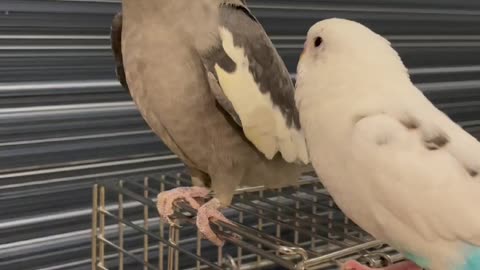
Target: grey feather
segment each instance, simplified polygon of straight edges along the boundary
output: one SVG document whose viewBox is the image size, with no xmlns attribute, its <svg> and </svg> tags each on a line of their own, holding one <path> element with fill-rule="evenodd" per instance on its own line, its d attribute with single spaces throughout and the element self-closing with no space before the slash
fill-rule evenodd
<svg viewBox="0 0 480 270">
<path fill-rule="evenodd" d="M 470 176 L 474 178 L 475 177 L 479 174 L 478 172 L 472 169 L 468 168 L 467 167 L 467 172 L 468 172 Z"/>
<path fill-rule="evenodd" d="M 446 135 L 442 134 L 436 134 L 436 135 L 429 138 L 424 138 L 424 142 L 427 149 L 432 150 L 437 150 L 445 146 L 449 141 L 448 137 Z"/>
<path fill-rule="evenodd" d="M 261 25 L 246 6 L 239 4 L 238 1 L 226 1 L 226 3 L 220 7 L 220 24 L 231 32 L 233 36 L 235 46 L 243 48 L 249 61 L 249 69 L 260 88 L 262 93 L 270 93 L 273 104 L 277 106 L 286 120 L 287 127 L 294 127 L 300 130 L 300 125 L 298 111 L 295 105 L 294 94 L 294 86 L 289 73 L 283 61 Z M 234 69 L 229 64 L 228 57 L 220 44 L 203 56 L 206 65 L 210 72 L 216 75 L 214 67 L 217 63 L 223 68 L 229 68 L 233 73 Z M 226 108 L 229 113 L 234 113 Z"/>
<path fill-rule="evenodd" d="M 412 130 L 415 129 L 419 129 L 422 135 L 422 140 L 425 147 L 430 150 L 437 150 L 445 146 L 449 143 L 449 137 L 441 128 L 433 126 L 427 127 L 424 120 L 423 127 L 421 121 L 412 115 L 405 112 L 400 115 L 398 120 L 408 129 Z"/>
<path fill-rule="evenodd" d="M 241 120 L 230 101 L 224 94 L 215 77 L 211 72 L 208 72 L 208 79 L 210 87 L 211 90 L 217 101 L 221 106 L 233 119 L 237 125 L 242 126 Z"/>
</svg>

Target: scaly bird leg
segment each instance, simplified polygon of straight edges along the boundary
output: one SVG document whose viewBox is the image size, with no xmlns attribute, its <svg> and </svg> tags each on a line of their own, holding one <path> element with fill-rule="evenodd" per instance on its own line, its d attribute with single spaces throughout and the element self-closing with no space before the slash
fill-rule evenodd
<svg viewBox="0 0 480 270">
<path fill-rule="evenodd" d="M 196 223 L 198 229 L 205 238 L 220 247 L 224 245 L 224 241 L 219 238 L 213 231 L 210 226 L 209 218 L 212 218 L 223 222 L 228 223 L 233 225 L 233 223 L 226 218 L 219 210 L 221 207 L 220 201 L 216 198 L 214 198 L 209 201 L 200 207 L 197 212 L 197 218 Z"/>
<path fill-rule="evenodd" d="M 348 261 L 342 265 L 341 270 L 422 270 L 422 268 L 418 266 L 414 263 L 410 261 L 404 261 L 390 265 L 390 266 L 383 268 L 371 268 L 367 266 L 361 264 L 356 261 L 352 260 Z"/>
<path fill-rule="evenodd" d="M 157 207 L 160 217 L 167 221 L 170 225 L 174 224 L 172 220 L 168 217 L 174 213 L 173 204 L 176 200 L 182 199 L 189 203 L 191 207 L 195 209 L 200 209 L 200 204 L 194 198 L 203 198 L 207 197 L 210 191 L 209 189 L 202 187 L 181 187 L 162 192 L 158 195 L 157 200 Z"/>
</svg>

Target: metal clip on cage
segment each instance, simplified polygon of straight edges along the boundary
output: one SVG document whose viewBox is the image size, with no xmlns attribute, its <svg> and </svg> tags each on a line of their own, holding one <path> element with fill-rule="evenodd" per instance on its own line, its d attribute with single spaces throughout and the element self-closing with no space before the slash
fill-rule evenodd
<svg viewBox="0 0 480 270">
<path fill-rule="evenodd" d="M 225 216 L 235 222 L 237 226 L 217 222 L 213 224 L 214 230 L 226 240 L 224 247 L 219 248 L 200 238 L 195 227 L 195 211 L 185 203 L 179 202 L 175 214 L 176 226 L 165 225 L 158 217 L 155 201 L 159 192 L 179 186 L 191 185 L 190 177 L 181 171 L 149 176 L 139 179 L 127 179 L 94 185 L 93 192 L 92 236 L 92 269 L 166 269 L 170 270 L 211 269 L 294 269 L 303 270 L 326 269 L 336 269 L 341 262 L 347 259 L 354 258 L 371 266 L 378 267 L 404 259 L 401 255 L 388 246 L 374 239 L 346 218 L 338 208 L 314 175 L 303 175 L 297 186 L 274 190 L 269 190 L 262 187 L 239 188 L 230 207 L 224 211 Z"/>
</svg>

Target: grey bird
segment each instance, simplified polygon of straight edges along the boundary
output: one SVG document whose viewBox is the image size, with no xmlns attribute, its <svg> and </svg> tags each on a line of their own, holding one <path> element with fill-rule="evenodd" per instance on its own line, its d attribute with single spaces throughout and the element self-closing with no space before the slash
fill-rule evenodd
<svg viewBox="0 0 480 270">
<path fill-rule="evenodd" d="M 117 14 L 113 21 L 111 37 L 118 79 L 129 92 L 143 117 L 151 128 L 162 140 L 185 164 L 191 174 L 194 187 L 183 187 L 159 193 L 157 204 L 160 216 L 170 222 L 169 216 L 173 213 L 173 201 L 181 199 L 187 201 L 197 212 L 197 227 L 204 236 L 217 245 L 222 246 L 224 242 L 214 234 L 209 225 L 209 218 L 230 222 L 218 211 L 230 204 L 235 190 L 239 186 L 253 186 L 264 185 L 271 188 L 276 188 L 295 184 L 302 171 L 306 170 L 309 159 L 294 100 L 294 87 L 286 67 L 261 25 L 242 0 L 123 0 L 122 13 Z M 195 198 L 206 198 L 213 190 L 213 198 L 201 206 Z"/>
</svg>

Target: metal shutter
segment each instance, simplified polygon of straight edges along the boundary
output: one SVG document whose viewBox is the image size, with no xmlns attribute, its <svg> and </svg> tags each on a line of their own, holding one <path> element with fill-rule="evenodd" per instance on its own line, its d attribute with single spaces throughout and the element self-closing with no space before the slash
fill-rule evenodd
<svg viewBox="0 0 480 270">
<path fill-rule="evenodd" d="M 149 130 L 140 117 L 129 97 L 115 80 L 108 34 L 112 16 L 120 7 L 117 1 L 1 0 L 0 5 L 0 269 L 90 269 L 90 211 L 91 185 L 96 179 L 115 178 L 163 170 L 179 165 L 177 161 Z M 359 1 L 335 0 L 249 0 L 250 7 L 263 24 L 293 74 L 306 31 L 315 21 L 330 17 L 344 17 L 360 21 L 390 39 L 410 69 L 414 81 L 438 106 L 475 135 L 480 136 L 480 2 L 464 0 L 370 0 Z"/>
</svg>

